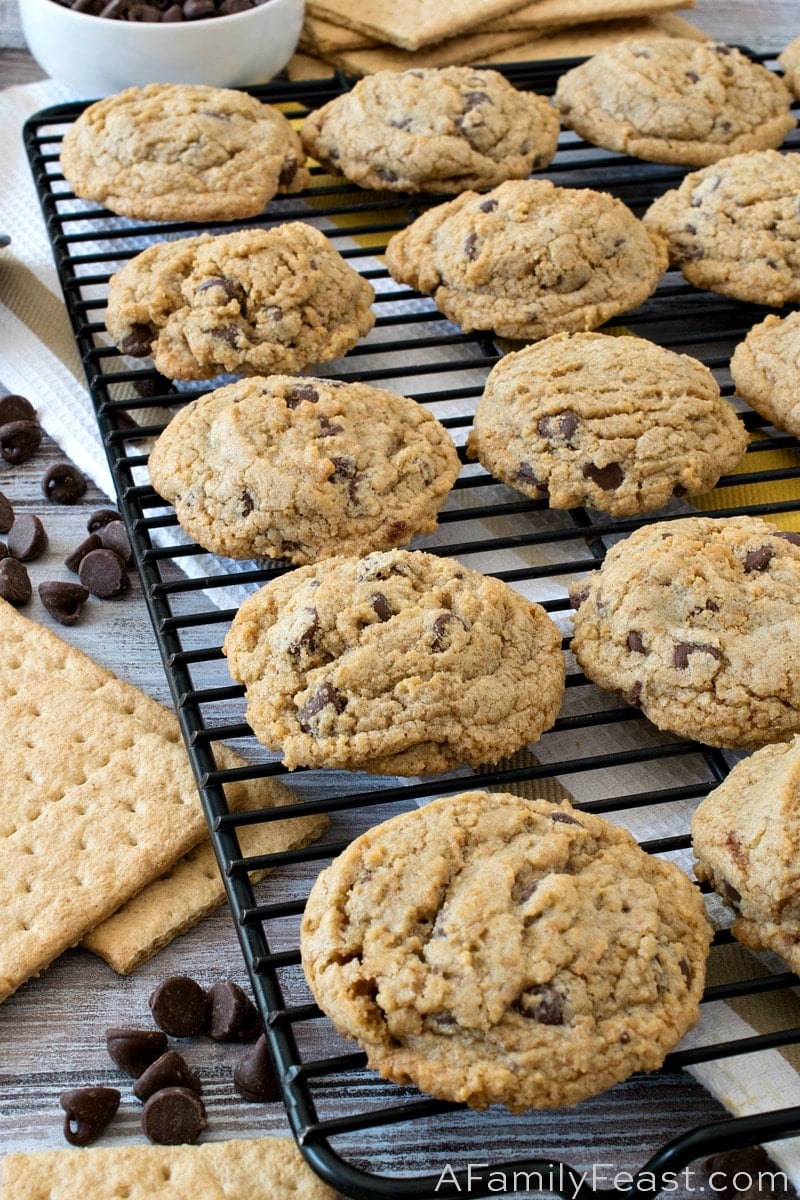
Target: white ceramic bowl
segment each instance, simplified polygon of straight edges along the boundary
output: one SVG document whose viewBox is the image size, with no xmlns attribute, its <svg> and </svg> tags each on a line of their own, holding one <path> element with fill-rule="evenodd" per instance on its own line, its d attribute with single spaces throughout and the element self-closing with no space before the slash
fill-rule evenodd
<svg viewBox="0 0 800 1200">
<path fill-rule="evenodd" d="M 82 97 L 93 99 L 112 94 L 128 86 L 170 82 L 233 86 L 262 83 L 274 77 L 292 57 L 299 39 L 305 0 L 270 0 L 244 12 L 205 19 L 162 24 L 120 21 L 76 12 L 51 0 L 18 0 L 22 27 L 31 54 L 47 73 Z"/>
</svg>

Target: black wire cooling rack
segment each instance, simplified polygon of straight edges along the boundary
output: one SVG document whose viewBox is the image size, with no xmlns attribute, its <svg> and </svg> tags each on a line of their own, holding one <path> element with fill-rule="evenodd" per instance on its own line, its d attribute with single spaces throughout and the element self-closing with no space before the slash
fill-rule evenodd
<svg viewBox="0 0 800 1200">
<path fill-rule="evenodd" d="M 146 366 L 123 359 L 105 337 L 103 318 L 109 276 L 153 240 L 199 232 L 195 224 L 147 225 L 119 218 L 73 197 L 58 169 L 61 137 L 85 105 L 71 103 L 39 112 L 26 123 L 25 141 L 63 290 L 161 654 L 201 794 L 238 934 L 282 1085 L 289 1123 L 308 1161 L 337 1191 L 361 1199 L 497 1194 L 501 1172 L 512 1195 L 521 1178 L 564 1196 L 655 1195 L 671 1176 L 701 1155 L 800 1133 L 800 1107 L 767 1112 L 694 1129 L 652 1155 L 625 1189 L 593 1189 L 573 1167 L 537 1149 L 543 1125 L 493 1110 L 484 1115 L 392 1085 L 363 1070 L 365 1057 L 335 1035 L 312 1002 L 299 965 L 298 926 L 308 888 L 319 870 L 359 831 L 422 800 L 472 787 L 515 788 L 557 778 L 583 808 L 659 831 L 641 841 L 647 850 L 689 861 L 688 812 L 730 769 L 724 753 L 659 733 L 636 711 L 591 687 L 568 656 L 567 700 L 557 724 L 535 748 L 494 770 L 409 781 L 310 771 L 287 776 L 279 762 L 256 744 L 244 719 L 243 689 L 231 684 L 220 648 L 240 596 L 288 567 L 213 560 L 181 536 L 173 514 L 147 485 L 147 448 L 174 408 L 201 390 L 176 386 Z M 441 317 L 430 302 L 393 283 L 379 257 L 390 235 L 417 215 L 426 199 L 366 193 L 316 170 L 306 193 L 274 200 L 260 218 L 213 227 L 212 232 L 298 219 L 317 223 L 376 288 L 377 327 L 345 358 L 320 372 L 392 387 L 431 407 L 462 447 L 487 373 L 503 351 L 490 335 L 466 335 Z M 616 520 L 586 509 L 561 514 L 498 485 L 476 464 L 465 464 L 435 533 L 413 543 L 498 576 L 541 602 L 568 635 L 567 584 L 598 565 L 610 540 L 639 526 L 642 519 Z M 615 325 L 702 360 L 714 370 L 727 397 L 733 392 L 727 368 L 733 348 L 767 310 L 696 291 L 671 271 L 651 299 Z M 743 468 L 699 502 L 708 514 L 749 513 L 800 528 L 800 458 L 796 441 L 744 410 L 753 437 Z M 598 188 L 618 195 L 638 214 L 683 175 L 678 168 L 644 163 L 591 147 L 566 131 L 546 176 L 561 186 Z M 237 831 L 248 825 L 310 813 L 327 812 L 331 828 L 321 842 L 301 850 L 260 857 L 242 855 Z M 664 1067 L 674 1070 L 798 1044 L 800 1028 L 785 1021 L 764 1035 L 736 1036 L 672 1053 Z M 225 784 L 268 775 L 280 776 L 299 796 L 296 806 L 235 816 L 227 810 Z M 705 1004 L 787 992 L 799 982 L 792 973 L 754 961 L 757 970 L 707 989 Z M 350 86 L 339 76 L 331 80 L 250 89 L 294 118 L 301 117 Z M 549 95 L 568 63 L 510 65 L 505 72 L 515 85 Z M 252 766 L 220 771 L 210 743 L 220 737 L 242 751 Z M 464 1162 L 482 1156 L 488 1131 L 508 1152 L 468 1180 Z M 619 1136 L 624 1140 L 633 1117 L 621 1101 Z M 546 1115 L 548 1122 L 575 1120 L 571 1110 Z M 685 515 L 686 505 L 675 504 L 657 519 Z M 256 888 L 248 872 L 273 868 Z M 732 940 L 722 928 L 711 956 Z M 792 134 L 784 148 L 800 149 L 800 135 Z M 445 1178 L 432 1167 L 453 1164 Z"/>
</svg>

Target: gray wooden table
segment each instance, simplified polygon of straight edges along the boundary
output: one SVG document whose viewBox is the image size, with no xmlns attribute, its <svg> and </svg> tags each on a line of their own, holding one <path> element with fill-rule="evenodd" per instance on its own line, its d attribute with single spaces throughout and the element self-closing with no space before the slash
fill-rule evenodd
<svg viewBox="0 0 800 1200">
<path fill-rule="evenodd" d="M 63 955 L 37 980 L 31 982 L 0 1006 L 0 1152 L 64 1146 L 58 1097 L 61 1090 L 90 1083 L 119 1082 L 119 1076 L 105 1054 L 104 1033 L 107 1026 L 147 1023 L 149 993 L 168 973 L 189 973 L 205 984 L 227 975 L 246 985 L 245 971 L 229 913 L 225 907 L 128 978 L 118 978 L 104 963 L 79 948 Z M 635 1078 L 587 1106 L 582 1104 L 554 1133 L 546 1113 L 526 1125 L 523 1153 L 536 1153 L 539 1134 L 547 1151 L 575 1164 L 610 1163 L 618 1171 L 638 1166 L 650 1150 L 696 1125 L 721 1118 L 725 1110 L 684 1073 Z M 36 599 L 26 611 L 124 677 L 165 702 L 169 694 L 137 582 L 128 595 L 116 601 L 91 601 L 80 624 L 67 631 L 53 624 Z M 51 541 L 46 556 L 30 567 L 34 582 L 58 574 L 64 555 L 85 536 L 86 514 L 106 501 L 94 488 L 77 507 L 51 506 L 41 495 L 40 482 L 46 467 L 64 454 L 47 438 L 33 459 L 21 467 L 0 466 L 0 486 L 19 510 L 36 512 L 45 520 Z M 239 1049 L 205 1041 L 187 1044 L 185 1056 L 202 1077 L 209 1116 L 208 1140 L 289 1131 L 281 1105 L 249 1105 L 234 1092 L 231 1074 Z M 695 11 L 685 14 L 715 37 L 770 53 L 779 51 L 800 29 L 800 0 L 698 0 Z M 43 77 L 25 50 L 14 0 L 0 0 L 0 81 L 4 87 Z M 424 1145 L 414 1145 L 414 1132 L 401 1126 L 385 1132 L 387 1157 L 428 1170 Z M 123 1107 L 102 1145 L 145 1141 L 139 1127 L 139 1107 L 126 1090 Z M 501 1135 L 487 1128 L 486 1144 L 480 1147 L 480 1159 L 492 1157 L 492 1139 Z M 690 1186 L 671 1193 L 682 1200 L 694 1194 Z"/>
</svg>

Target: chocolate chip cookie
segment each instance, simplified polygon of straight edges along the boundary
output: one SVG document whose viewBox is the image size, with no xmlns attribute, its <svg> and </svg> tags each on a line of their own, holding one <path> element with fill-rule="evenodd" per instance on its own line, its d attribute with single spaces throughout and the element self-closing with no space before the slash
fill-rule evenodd
<svg viewBox="0 0 800 1200">
<path fill-rule="evenodd" d="M 475 766 L 492 763 L 534 741 L 554 723 L 564 692 L 564 666 L 559 632 L 544 610 L 500 581 L 469 570 L 457 562 L 423 552 L 392 550 L 357 558 L 335 557 L 272 581 L 243 603 L 224 642 L 230 673 L 247 688 L 247 718 L 257 738 L 270 749 L 282 751 L 286 767 L 328 766 L 399 775 L 434 773 L 464 763 Z"/>
<path fill-rule="evenodd" d="M 744 340 L 735 349 L 730 365 L 731 374 L 738 393 L 753 408 L 778 428 L 800 437 L 800 395 L 797 390 L 800 379 L 800 313 L 794 312 L 782 319 L 773 313 L 751 329 Z"/>
<path fill-rule="evenodd" d="M 508 179 L 528 177 L 532 170 L 546 166 L 555 154 L 559 129 L 559 116 L 544 97 L 515 89 L 499 72 L 460 66 L 402 71 L 379 71 L 360 80 L 353 89 L 309 115 L 301 129 L 302 142 L 311 156 L 364 188 L 396 191 L 454 193 L 494 186 Z"/>
<path fill-rule="evenodd" d="M 698 807 L 692 821 L 692 842 L 697 861 L 695 871 L 700 880 L 709 882 L 736 914 L 732 927 L 733 935 L 750 949 L 775 951 L 795 970 L 800 970 L 800 886 L 797 869 L 799 851 L 797 814 L 800 807 L 800 737 L 795 736 L 791 742 L 763 747 L 750 757 L 736 764 L 726 779 Z"/>
<path fill-rule="evenodd" d="M 361 554 L 405 543 L 417 532 L 436 529 L 436 514 L 457 477 L 460 465 L 457 451 L 447 431 L 425 408 L 406 397 L 363 384 L 276 375 L 239 381 L 192 402 L 175 416 L 154 446 L 149 459 L 150 480 L 160 495 L 174 504 L 180 524 L 206 550 L 236 558 L 271 557 L 306 564 L 334 554 Z"/>
<path fill-rule="evenodd" d="M 252 228 L 213 237 L 207 234 L 172 242 L 159 242 L 137 255 L 111 278 L 106 321 L 108 332 L 123 354 L 135 357 L 151 356 L 158 371 L 172 379 L 210 379 L 224 372 L 246 375 L 299 371 L 310 364 L 327 361 L 342 355 L 373 327 L 375 317 L 370 307 L 375 294 L 370 284 L 346 263 L 326 236 L 307 223 L 291 222 L 268 229 Z"/>
<path fill-rule="evenodd" d="M 615 43 L 560 77 L 553 101 L 565 124 L 591 143 L 645 160 L 700 167 L 736 153 L 779 146 L 797 123 L 790 113 L 792 96 L 780 77 L 728 45 L 685 38 L 667 38 L 660 41 L 629 39 Z"/>
<path fill-rule="evenodd" d="M 721 400 L 719 388 L 711 371 L 692 357 L 674 353 L 642 338 L 588 332 L 556 335 L 502 358 L 490 372 L 467 443 L 468 457 L 476 458 L 499 480 L 533 498 L 548 496 L 551 508 L 569 508 L 587 504 L 620 517 L 659 509 L 673 496 L 713 488 L 721 474 L 732 470 L 745 450 L 749 435 L 731 406 Z"/>
<path fill-rule="evenodd" d="M 385 257 L 392 277 L 432 296 L 441 313 L 467 330 L 491 330 L 504 337 L 534 340 L 555 332 L 593 329 L 616 314 L 634 308 L 653 292 L 667 265 L 666 247 L 660 235 L 651 235 L 622 202 L 608 194 L 585 189 L 558 188 L 547 180 L 514 180 L 482 195 L 469 191 L 428 211 L 390 240 Z"/>
<path fill-rule="evenodd" d="M 781 532 L 761 519 L 743 516 L 726 518 L 696 517 L 648 525 L 611 548 L 600 571 L 570 590 L 575 607 L 573 652 L 589 679 L 638 706 L 657 727 L 713 746 L 753 748 L 788 738 L 800 728 L 800 534 Z"/>
<path fill-rule="evenodd" d="M 770 149 L 735 155 L 686 176 L 678 188 L 668 191 L 652 204 L 643 218 L 646 228 L 668 240 L 670 260 L 692 284 L 737 299 L 773 306 L 800 301 L 800 153 L 783 154 Z"/>
<path fill-rule="evenodd" d="M 320 875 L 309 896 L 301 928 L 302 964 L 314 997 L 340 1033 L 361 1043 L 370 1066 L 389 1079 L 480 1109 L 499 1102 L 515 1112 L 577 1103 L 638 1071 L 653 1070 L 697 1020 L 711 933 L 699 891 L 676 865 L 645 854 L 626 831 L 572 807 L 500 793 L 472 792 L 441 799 L 385 822 L 358 838 Z"/>
<path fill-rule="evenodd" d="M 778 61 L 783 71 L 786 84 L 796 97 L 800 97 L 800 35 L 787 45 L 778 57 Z"/>
<path fill-rule="evenodd" d="M 287 119 L 276 109 L 243 92 L 194 84 L 151 84 L 144 87 L 131 87 L 89 106 L 65 132 L 60 166 L 75 195 L 103 204 L 109 211 L 143 220 L 223 221 L 259 214 L 276 192 L 298 192 L 310 182 L 301 141 Z"/>
</svg>

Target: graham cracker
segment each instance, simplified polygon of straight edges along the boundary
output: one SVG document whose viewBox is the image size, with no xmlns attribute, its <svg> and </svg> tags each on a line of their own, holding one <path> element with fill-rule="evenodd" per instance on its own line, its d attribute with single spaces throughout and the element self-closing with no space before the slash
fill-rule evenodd
<svg viewBox="0 0 800 1200">
<path fill-rule="evenodd" d="M 523 31 L 494 33 L 480 33 L 451 38 L 412 53 L 392 46 L 377 46 L 371 49 L 338 52 L 328 56 L 330 60 L 350 73 L 361 76 L 383 70 L 394 70 L 401 71 L 413 68 L 424 68 L 485 62 L 489 57 L 525 40 L 528 35 Z"/>
<path fill-rule="evenodd" d="M 289 80 L 293 82 L 334 77 L 335 71 L 333 65 L 322 59 L 305 52 L 298 52 L 293 55 L 285 69 Z"/>
<path fill-rule="evenodd" d="M 476 25 L 489 24 L 495 18 L 522 6 L 520 0 L 406 0 L 402 3 L 391 4 L 381 0 L 307 0 L 306 9 L 308 14 L 360 32 L 381 42 L 412 51 L 448 39 Z"/>
<path fill-rule="evenodd" d="M 0 1164 L 0 1200 L 122 1200 L 231 1200 L 336 1200 L 336 1194 L 308 1168 L 292 1140 L 281 1136 L 190 1145 L 168 1146 L 143 1144 L 103 1148 L 63 1149 L 8 1154 Z"/>
<path fill-rule="evenodd" d="M 363 33 L 323 19 L 315 17 L 307 13 L 304 18 L 300 39 L 301 48 L 309 50 L 312 55 L 371 47 L 377 44 L 375 39 Z"/>
<path fill-rule="evenodd" d="M 689 9 L 694 7 L 694 0 L 536 0 L 531 3 L 493 20 L 490 27 L 495 31 L 538 29 L 544 27 L 568 27 L 576 24 L 593 23 L 609 20 L 634 18 L 677 9 Z"/>
<path fill-rule="evenodd" d="M 673 13 L 665 13 L 654 17 L 577 25 L 571 28 L 550 33 L 518 44 L 511 50 L 506 49 L 492 54 L 484 61 L 489 64 L 580 57 L 589 57 L 625 38 L 639 37 L 644 38 L 689 37 L 699 40 L 708 40 L 708 35 Z"/>
</svg>

